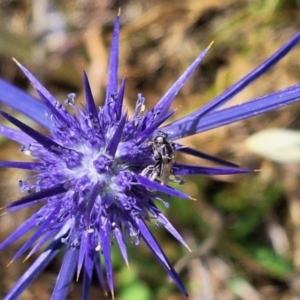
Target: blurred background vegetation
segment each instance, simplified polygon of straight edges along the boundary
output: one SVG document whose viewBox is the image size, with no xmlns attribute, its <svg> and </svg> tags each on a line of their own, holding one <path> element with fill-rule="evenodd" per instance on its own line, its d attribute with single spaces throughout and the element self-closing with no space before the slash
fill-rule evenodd
<svg viewBox="0 0 300 300">
<path fill-rule="evenodd" d="M 31 93 L 33 89 L 10 58 L 14 57 L 32 71 L 59 100 L 63 101 L 69 93 L 76 92 L 78 101 L 83 102 L 81 75 L 83 68 L 87 71 L 97 103 L 101 106 L 106 79 L 108 55 L 113 21 L 120 6 L 122 10 L 121 23 L 120 77 L 127 74 L 126 103 L 131 112 L 139 92 L 147 98 L 147 106 L 151 108 L 198 54 L 214 40 L 213 46 L 202 64 L 177 96 L 174 106 L 179 108 L 174 118 L 182 116 L 206 103 L 239 79 L 272 54 L 300 28 L 300 0 L 185 0 L 125 0 L 121 1 L 89 0 L 60 1 L 42 0 L 0 0 L 0 76 Z M 300 104 L 295 105 L 185 139 L 181 142 L 203 151 L 232 161 L 246 168 L 260 169 L 251 175 L 204 177 L 189 177 L 183 189 L 199 201 L 189 202 L 178 199 L 170 199 L 170 208 L 166 210 L 166 214 L 194 251 L 190 254 L 161 228 L 153 228 L 154 233 L 190 292 L 190 299 L 216 300 L 300 299 L 300 205 L 298 161 L 280 164 L 251 153 L 247 144 L 247 138 L 256 132 L 269 128 L 287 128 L 296 130 L 300 128 Z M 113 253 L 117 300 L 141 299 L 174 300 L 185 299 L 168 279 L 145 245 L 134 247 L 129 244 L 130 270 L 124 264 L 117 249 Z M 231 101 L 230 106 L 300 82 L 300 44 L 284 60 Z M 24 240 L 22 240 L 0 254 L 0 298 L 33 260 L 18 261 L 6 266 Z M 59 256 L 19 299 L 49 299 L 60 265 Z M 19 196 L 18 180 L 29 176 L 23 171 L 1 170 L 1 206 Z M 30 210 L 0 217 L 0 239 L 2 240 L 29 215 Z M 0 159 L 24 160 L 15 144 L 1 138 Z M 90 299 L 109 299 L 95 282 Z M 68 299 L 80 299 L 81 279 L 73 285 Z M 177 157 L 190 163 L 207 164 L 189 157 Z M 273 145 L 282 142 L 278 138 Z"/>
</svg>

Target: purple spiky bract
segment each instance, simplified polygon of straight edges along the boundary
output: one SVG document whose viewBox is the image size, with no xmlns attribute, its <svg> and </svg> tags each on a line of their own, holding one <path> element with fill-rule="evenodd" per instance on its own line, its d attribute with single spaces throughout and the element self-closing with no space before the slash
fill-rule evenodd
<svg viewBox="0 0 300 300">
<path fill-rule="evenodd" d="M 136 246 L 143 240 L 183 294 L 187 295 L 187 291 L 153 235 L 148 227 L 148 223 L 154 222 L 163 226 L 181 243 L 187 247 L 183 239 L 155 203 L 161 200 L 167 207 L 168 203 L 163 200 L 163 195 L 192 199 L 189 195 L 168 185 L 163 185 L 143 174 L 143 170 L 154 164 L 153 151 L 149 143 L 160 130 L 167 134 L 175 150 L 223 165 L 219 167 L 208 167 L 180 164 L 175 162 L 172 168 L 172 175 L 214 175 L 248 173 L 252 170 L 243 169 L 232 163 L 188 147 L 179 144 L 174 140 L 253 116 L 297 101 L 300 97 L 300 86 L 296 85 L 227 109 L 219 109 L 222 105 L 284 57 L 300 40 L 299 32 L 272 56 L 230 88 L 202 108 L 187 116 L 163 127 L 160 126 L 175 112 L 170 109 L 171 104 L 179 90 L 188 79 L 207 53 L 208 48 L 202 52 L 182 75 L 149 112 L 145 108 L 145 98 L 138 94 L 134 115 L 130 118 L 122 104 L 125 91 L 125 78 L 118 85 L 119 18 L 117 18 L 114 27 L 105 102 L 103 107 L 98 108 L 95 104 L 87 76 L 83 73 L 83 79 L 86 103 L 83 108 L 79 108 L 74 101 L 75 95 L 70 93 L 64 105 L 60 104 L 40 82 L 22 65 L 18 64 L 38 93 L 42 103 L 0 80 L 0 100 L 28 116 L 50 131 L 48 135 L 40 133 L 7 113 L 0 111 L 1 115 L 21 130 L 15 130 L 1 125 L 0 130 L 3 135 L 22 144 L 21 150 L 32 156 L 34 162 L 15 162 L 1 161 L 0 166 L 29 170 L 35 173 L 29 180 L 20 181 L 21 191 L 30 193 L 6 206 L 7 210 L 13 211 L 39 203 L 42 207 L 0 244 L 0 250 L 6 247 L 32 230 L 34 232 L 14 256 L 13 262 L 26 252 L 28 258 L 42 248 L 42 252 L 9 292 L 4 299 L 17 299 L 21 294 L 55 257 L 61 249 L 65 247 L 65 254 L 51 299 L 59 300 L 66 299 L 70 284 L 75 276 L 83 275 L 82 299 L 88 299 L 93 272 L 98 275 L 99 282 L 105 290 L 108 287 L 113 296 L 114 289 L 111 256 L 111 247 L 117 245 L 127 265 L 128 263 L 126 244 L 129 242 Z M 6 98 L 8 90 L 10 97 Z M 105 269 L 106 277 L 102 275 Z"/>
</svg>

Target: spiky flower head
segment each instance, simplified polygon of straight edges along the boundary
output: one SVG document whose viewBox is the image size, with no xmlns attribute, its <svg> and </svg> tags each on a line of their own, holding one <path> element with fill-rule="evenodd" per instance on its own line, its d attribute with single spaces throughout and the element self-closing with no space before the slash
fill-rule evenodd
<svg viewBox="0 0 300 300">
<path fill-rule="evenodd" d="M 252 171 L 242 169 L 231 163 L 176 143 L 177 139 L 242 119 L 294 102 L 300 98 L 299 84 L 231 108 L 216 110 L 224 103 L 281 59 L 300 39 L 299 33 L 271 57 L 256 69 L 204 107 L 181 119 L 163 127 L 160 126 L 175 112 L 170 110 L 170 106 L 177 93 L 207 53 L 208 49 L 204 50 L 150 111 L 145 110 L 145 97 L 138 95 L 134 114 L 130 119 L 123 105 L 125 78 L 118 86 L 118 65 L 119 19 L 117 17 L 114 28 L 105 103 L 99 110 L 95 104 L 87 76 L 83 74 L 86 103 L 82 109 L 76 106 L 74 99 L 76 94 L 69 94 L 64 104 L 59 103 L 26 68 L 18 64 L 39 94 L 42 104 L 1 81 L 0 99 L 33 119 L 49 130 L 48 136 L 40 133 L 5 112 L 0 111 L 1 115 L 20 129 L 20 131 L 1 126 L 2 134 L 22 144 L 21 151 L 33 158 L 34 162 L 13 162 L 1 161 L 0 166 L 30 170 L 35 174 L 28 179 L 20 181 L 20 187 L 27 195 L 7 205 L 7 211 L 13 211 L 39 203 L 43 206 L 4 241 L 0 245 L 2 249 L 29 232 L 35 230 L 32 235 L 13 257 L 13 262 L 27 252 L 29 257 L 42 248 L 42 252 L 4 299 L 16 299 L 53 259 L 64 246 L 66 251 L 51 299 L 65 299 L 74 275 L 82 273 L 84 277 L 82 299 L 88 299 L 93 270 L 97 273 L 100 283 L 105 290 L 106 284 L 113 296 L 113 274 L 111 258 L 111 246 L 117 244 L 127 265 L 128 263 L 126 243 L 137 245 L 143 240 L 182 292 L 187 295 L 185 288 L 148 227 L 148 222 L 162 225 L 181 243 L 187 247 L 183 239 L 157 206 L 157 200 L 167 205 L 163 199 L 164 195 L 180 197 L 184 199 L 192 199 L 189 195 L 168 185 L 168 180 L 183 183 L 177 175 L 198 174 L 206 174 L 210 175 L 246 173 Z M 174 151 L 179 151 L 218 163 L 224 167 L 208 167 L 179 164 L 174 160 Z M 107 279 L 102 277 L 105 269 Z M 13 99 L 6 95 L 8 90 Z"/>
</svg>

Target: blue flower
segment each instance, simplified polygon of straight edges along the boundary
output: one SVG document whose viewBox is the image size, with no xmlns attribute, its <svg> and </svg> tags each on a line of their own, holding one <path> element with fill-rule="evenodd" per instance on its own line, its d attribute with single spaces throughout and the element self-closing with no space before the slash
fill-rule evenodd
<svg viewBox="0 0 300 300">
<path fill-rule="evenodd" d="M 49 131 L 48 135 L 42 134 L 3 111 L 0 112 L 2 116 L 21 130 L 16 130 L 1 125 L 0 130 L 3 135 L 21 144 L 21 151 L 33 157 L 33 162 L 0 161 L 0 166 L 13 168 L 31 170 L 34 174 L 30 179 L 19 181 L 21 191 L 29 193 L 6 206 L 7 211 L 11 212 L 39 203 L 42 207 L 0 244 L 0 250 L 6 247 L 29 232 L 34 231 L 31 236 L 13 257 L 13 262 L 25 253 L 30 257 L 40 249 L 47 246 L 29 268 L 17 282 L 4 299 L 17 299 L 21 294 L 55 257 L 65 247 L 65 254 L 51 299 L 65 299 L 74 275 L 84 274 L 82 299 L 88 299 L 93 270 L 97 274 L 100 284 L 114 293 L 111 247 L 114 243 L 119 247 L 124 260 L 128 264 L 126 245 L 128 241 L 137 245 L 143 240 L 183 294 L 187 295 L 186 290 L 158 243 L 150 231 L 147 224 L 151 222 L 164 226 L 179 242 L 188 247 L 180 235 L 155 204 L 159 201 L 169 205 L 163 199 L 164 195 L 192 199 L 189 195 L 168 185 L 168 180 L 183 183 L 178 176 L 194 174 L 207 175 L 247 173 L 252 170 L 242 169 L 232 163 L 177 143 L 178 139 L 256 115 L 294 102 L 300 99 L 300 84 L 293 86 L 230 108 L 220 109 L 221 106 L 274 65 L 292 49 L 300 40 L 299 32 L 271 57 L 234 85 L 203 107 L 188 115 L 165 126 L 160 126 L 175 112 L 169 108 L 176 95 L 208 52 L 208 48 L 204 50 L 150 111 L 145 111 L 145 97 L 138 95 L 134 116 L 130 119 L 123 105 L 123 100 L 125 89 L 125 77 L 118 86 L 119 18 L 117 18 L 114 27 L 105 102 L 103 107 L 98 109 L 95 104 L 87 76 L 83 74 L 86 103 L 82 109 L 76 106 L 74 102 L 75 95 L 70 93 L 64 105 L 60 104 L 24 66 L 18 64 L 38 93 L 41 102 L 0 79 L 0 99 L 4 103 L 33 119 Z M 221 167 L 208 167 L 180 164 L 174 160 L 174 150 L 218 163 Z M 106 278 L 102 275 L 105 268 Z"/>
</svg>

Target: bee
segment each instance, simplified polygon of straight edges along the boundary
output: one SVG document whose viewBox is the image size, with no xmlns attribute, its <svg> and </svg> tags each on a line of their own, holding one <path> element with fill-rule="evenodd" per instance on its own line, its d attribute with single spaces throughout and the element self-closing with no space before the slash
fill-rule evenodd
<svg viewBox="0 0 300 300">
<path fill-rule="evenodd" d="M 168 183 L 171 173 L 172 167 L 175 161 L 174 149 L 172 144 L 167 138 L 167 134 L 159 131 L 159 135 L 154 138 L 153 140 L 148 143 L 148 145 L 152 146 L 153 158 L 155 162 L 154 165 L 149 166 L 143 170 L 142 174 L 145 175 L 149 174 L 149 178 L 154 181 L 160 181 L 161 185 L 165 185 Z"/>
</svg>

